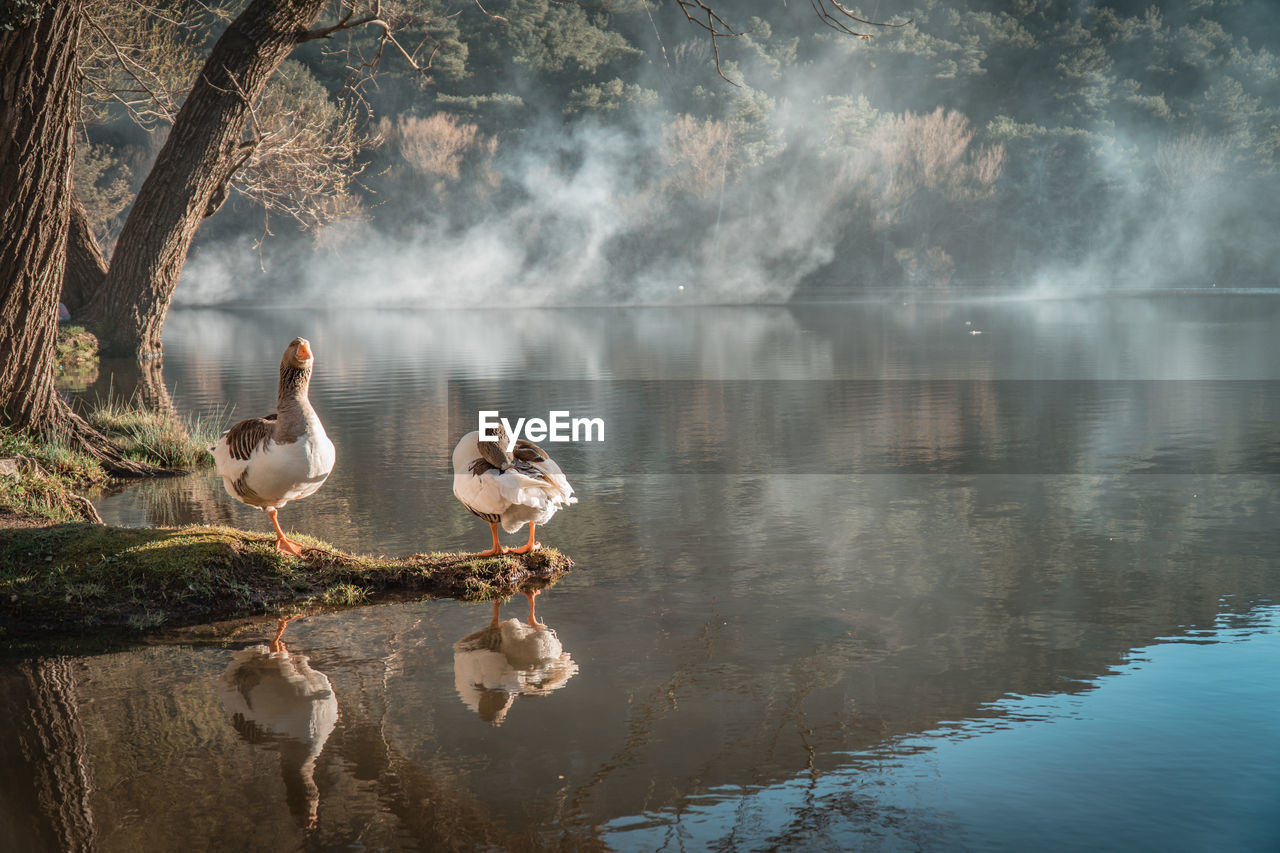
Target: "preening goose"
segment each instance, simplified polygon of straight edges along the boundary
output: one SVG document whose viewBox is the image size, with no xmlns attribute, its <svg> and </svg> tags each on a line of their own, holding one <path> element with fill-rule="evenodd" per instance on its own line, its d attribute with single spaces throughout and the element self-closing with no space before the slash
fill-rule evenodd
<svg viewBox="0 0 1280 853">
<path fill-rule="evenodd" d="M 276 546 L 281 552 L 302 556 L 301 546 L 286 537 L 278 522 L 277 511 L 291 501 L 307 497 L 318 490 L 332 470 L 335 460 L 335 450 L 307 396 L 314 362 L 311 346 L 305 338 L 295 338 L 288 346 L 281 361 L 277 411 L 264 417 L 244 420 L 231 427 L 210 450 L 228 494 L 243 503 L 263 509 L 270 518 L 277 537 Z"/>
<path fill-rule="evenodd" d="M 560 508 L 577 502 L 572 488 L 559 467 L 541 448 L 525 440 L 518 440 L 511 451 L 505 450 L 509 442 L 505 431 L 499 426 L 497 441 L 480 441 L 478 430 L 464 435 L 453 452 L 454 494 L 469 512 L 490 524 L 493 547 L 477 556 L 491 556 L 508 551 L 499 542 L 497 528 L 500 523 L 508 533 L 515 533 L 528 522 L 529 538 L 526 544 L 510 551 L 517 554 L 528 553 L 542 546 L 535 539 L 535 526 L 547 523 Z"/>
</svg>

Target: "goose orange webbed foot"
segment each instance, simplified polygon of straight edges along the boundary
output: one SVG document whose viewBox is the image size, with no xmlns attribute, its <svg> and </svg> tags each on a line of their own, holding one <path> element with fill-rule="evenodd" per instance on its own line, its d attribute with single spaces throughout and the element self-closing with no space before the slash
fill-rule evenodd
<svg viewBox="0 0 1280 853">
<path fill-rule="evenodd" d="M 277 538 L 276 547 L 278 551 L 302 558 L 303 554 L 302 546 L 297 542 L 284 538 Z"/>
<path fill-rule="evenodd" d="M 535 541 L 535 524 L 530 523 L 529 528 L 529 537 L 527 543 L 519 548 L 511 549 L 510 553 L 523 555 L 529 553 L 542 547 L 540 542 Z"/>
<path fill-rule="evenodd" d="M 279 524 L 277 510 L 273 507 L 269 507 L 265 509 L 271 521 L 276 535 L 276 547 L 278 551 L 299 557 L 303 556 L 302 548 L 299 543 L 293 541 L 287 538 Z"/>
</svg>

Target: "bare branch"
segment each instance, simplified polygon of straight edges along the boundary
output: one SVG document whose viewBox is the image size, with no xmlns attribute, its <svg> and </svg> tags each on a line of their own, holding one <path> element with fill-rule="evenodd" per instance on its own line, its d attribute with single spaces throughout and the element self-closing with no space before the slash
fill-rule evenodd
<svg viewBox="0 0 1280 853">
<path fill-rule="evenodd" d="M 491 19 L 500 21 L 507 22 L 507 18 L 497 14 L 488 12 L 481 3 L 480 0 L 474 0 L 476 7 L 487 17 Z"/>
<path fill-rule="evenodd" d="M 118 104 L 135 123 L 146 129 L 173 122 L 182 99 L 198 71 L 204 51 L 204 34 L 211 19 L 230 20 L 229 8 L 238 0 L 161 0 L 155 3 L 144 0 L 86 0 L 84 20 L 86 28 L 79 59 L 79 71 L 85 83 L 81 121 L 92 124 L 109 117 L 105 105 Z"/>
<path fill-rule="evenodd" d="M 830 3 L 831 7 L 844 18 L 860 24 L 874 27 L 891 28 L 903 27 L 910 23 L 912 19 L 899 23 L 889 23 L 873 21 L 860 17 L 836 0 L 810 0 L 813 9 L 823 23 L 832 28 L 842 33 L 864 39 L 870 39 L 872 34 L 856 31 L 826 8 L 826 4 Z"/>
<path fill-rule="evenodd" d="M 303 42 L 314 40 L 331 38 L 334 33 L 359 28 L 378 20 L 381 16 L 381 2 L 375 3 L 373 11 L 355 19 L 356 5 L 355 0 L 347 0 L 343 4 L 346 8 L 345 12 L 336 23 L 330 26 L 308 31 L 299 40 Z"/>
<path fill-rule="evenodd" d="M 743 32 L 735 30 L 706 0 L 675 0 L 686 19 L 709 34 L 716 70 L 720 77 L 735 86 L 742 85 L 726 77 L 722 67 L 719 46 L 719 38 L 740 36 Z M 894 28 L 905 26 L 910 20 L 900 23 L 888 23 L 873 21 L 860 17 L 837 0 L 810 0 L 813 9 L 823 23 L 839 32 L 864 39 L 870 39 L 870 34 L 854 30 L 845 20 L 873 27 Z"/>
<path fill-rule="evenodd" d="M 108 91 L 101 93 L 103 97 L 117 101 L 141 124 L 147 124 L 154 116 L 171 123 L 174 115 L 174 99 L 171 93 L 163 90 L 163 82 L 154 72 L 127 56 L 106 30 L 90 17 L 86 16 L 86 21 L 91 29 L 95 31 L 104 44 L 112 51 L 120 68 L 148 97 L 153 109 L 142 111 L 136 108 L 147 101 L 128 101 L 122 95 L 121 90 Z M 144 75 L 152 78 L 151 83 L 143 79 Z M 91 80 L 91 85 L 97 82 Z"/>
<path fill-rule="evenodd" d="M 733 81 L 724 74 L 721 64 L 718 39 L 722 37 L 736 37 L 743 34 L 735 30 L 709 5 L 702 0 L 677 0 L 678 5 L 688 21 L 705 30 L 709 33 L 713 51 L 716 71 L 721 78 L 735 86 L 741 87 L 740 83 Z"/>
<path fill-rule="evenodd" d="M 264 211 L 264 236 L 270 233 L 269 216 L 278 213 L 296 221 L 301 228 L 311 229 L 355 211 L 360 206 L 349 190 L 352 182 L 365 166 L 356 160 L 360 151 L 381 142 L 358 131 L 357 110 L 334 102 L 316 86 L 302 66 L 286 66 L 250 110 L 250 121 L 240 151 L 243 158 L 229 174 L 229 185 L 261 206 Z"/>
</svg>

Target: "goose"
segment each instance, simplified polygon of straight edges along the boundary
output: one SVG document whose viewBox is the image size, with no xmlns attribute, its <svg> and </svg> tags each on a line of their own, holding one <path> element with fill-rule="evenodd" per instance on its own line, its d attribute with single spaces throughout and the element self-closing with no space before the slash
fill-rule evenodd
<svg viewBox="0 0 1280 853">
<path fill-rule="evenodd" d="M 533 593 L 526 592 L 530 605 L 530 620 L 527 624 L 516 618 L 500 621 L 498 603 L 494 603 L 493 616 L 488 626 L 457 641 L 454 645 L 455 689 L 464 704 L 493 726 L 501 725 L 517 696 L 544 696 L 560 688 L 579 671 L 579 667 L 565 651 L 554 630 L 533 618 Z"/>
<path fill-rule="evenodd" d="M 277 511 L 290 501 L 308 497 L 317 491 L 331 472 L 335 462 L 335 450 L 307 396 L 314 362 L 311 345 L 305 338 L 295 338 L 287 347 L 281 360 L 277 412 L 263 417 L 244 420 L 228 429 L 210 450 L 227 492 L 234 499 L 267 512 L 276 533 L 276 549 L 285 553 L 302 557 L 302 546 L 286 537 L 278 522 Z"/>
<path fill-rule="evenodd" d="M 476 556 L 492 556 L 509 552 L 500 543 L 497 530 L 499 523 L 510 534 L 529 524 L 529 538 L 525 545 L 510 550 L 510 554 L 526 554 L 541 547 L 535 538 L 536 525 L 547 523 L 559 509 L 577 502 L 572 488 L 559 467 L 540 447 L 526 440 L 518 440 L 511 451 L 507 451 L 508 439 L 504 428 L 498 427 L 498 441 L 479 441 L 479 431 L 473 431 L 463 436 L 453 452 L 453 492 L 467 510 L 490 525 L 492 538 L 492 549 L 478 552 Z"/>
</svg>

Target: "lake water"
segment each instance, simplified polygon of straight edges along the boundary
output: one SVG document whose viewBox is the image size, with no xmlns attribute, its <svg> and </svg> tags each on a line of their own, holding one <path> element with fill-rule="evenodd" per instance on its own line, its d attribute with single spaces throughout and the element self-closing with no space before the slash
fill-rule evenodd
<svg viewBox="0 0 1280 853">
<path fill-rule="evenodd" d="M 310 395 L 339 451 L 336 470 L 319 493 L 280 512 L 283 525 L 352 551 L 391 554 L 488 547 L 488 530 L 451 497 L 449 453 L 480 407 L 540 418 L 553 409 L 604 419 L 604 442 L 546 443 L 582 499 L 538 531 L 540 540 L 573 556 L 577 568 L 537 599 L 537 614 L 555 634 L 513 625 L 502 644 L 489 632 L 489 605 L 425 600 L 315 615 L 287 626 L 284 652 L 270 653 L 274 622 L 244 626 L 229 638 L 0 663 L 0 700 L 11 723 L 0 729 L 0 850 L 58 850 L 77 838 L 98 850 L 1097 850 L 1280 850 L 1280 334 L 1280 298 L 1162 296 L 1116 300 L 881 302 L 784 308 L 565 309 L 512 312 L 174 310 L 166 325 L 165 379 L 181 411 L 238 418 L 272 411 L 279 354 L 295 334 L 310 338 L 318 361 Z M 267 533 L 265 517 L 228 499 L 213 474 L 142 485 L 99 501 L 103 518 L 115 524 L 229 523 Z M 502 605 L 502 619 L 528 619 L 520 597 Z"/>
</svg>

